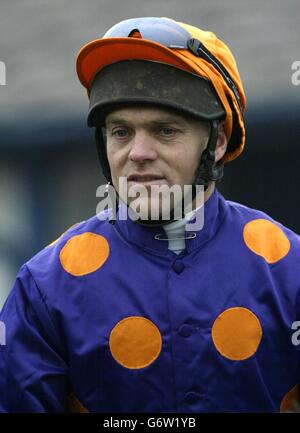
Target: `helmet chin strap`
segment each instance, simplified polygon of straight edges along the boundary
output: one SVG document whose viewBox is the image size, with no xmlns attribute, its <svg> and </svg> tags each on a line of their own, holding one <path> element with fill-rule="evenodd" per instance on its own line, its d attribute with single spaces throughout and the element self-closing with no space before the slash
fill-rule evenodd
<svg viewBox="0 0 300 433">
<path fill-rule="evenodd" d="M 210 135 L 206 149 L 203 151 L 192 187 L 192 202 L 194 201 L 197 192 L 196 185 L 204 185 L 204 191 L 206 191 L 211 182 L 220 180 L 223 175 L 223 162 L 215 162 L 215 151 L 218 138 L 218 132 L 219 120 L 212 120 L 210 123 Z M 99 159 L 104 175 L 108 182 L 112 184 L 111 174 L 108 161 L 106 149 L 106 136 L 104 128 L 96 128 L 95 137 Z M 170 219 L 167 220 L 163 219 L 159 219 L 154 221 L 150 220 L 137 219 L 134 223 L 149 227 L 157 227 L 165 225 L 175 221 L 175 211 L 173 208 L 170 213 Z M 187 205 L 183 199 L 181 203 L 182 211 L 182 215 L 184 215 L 184 209 Z M 117 205 L 121 199 L 116 189 Z"/>
</svg>

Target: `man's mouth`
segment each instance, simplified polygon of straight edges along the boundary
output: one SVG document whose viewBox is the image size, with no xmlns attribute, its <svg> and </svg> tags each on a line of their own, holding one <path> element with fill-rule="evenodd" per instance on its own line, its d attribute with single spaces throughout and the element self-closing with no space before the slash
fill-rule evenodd
<svg viewBox="0 0 300 433">
<path fill-rule="evenodd" d="M 129 183 L 133 184 L 152 185 L 156 185 L 165 184 L 166 180 L 163 176 L 149 173 L 150 174 L 131 174 L 127 179 Z"/>
</svg>

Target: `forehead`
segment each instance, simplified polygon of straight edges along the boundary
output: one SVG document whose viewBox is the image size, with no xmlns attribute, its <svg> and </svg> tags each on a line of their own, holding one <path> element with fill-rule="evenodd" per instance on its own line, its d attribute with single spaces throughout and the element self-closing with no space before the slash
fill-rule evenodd
<svg viewBox="0 0 300 433">
<path fill-rule="evenodd" d="M 112 111 L 106 116 L 105 121 L 106 125 L 113 123 L 121 122 L 132 123 L 141 123 L 164 122 L 181 124 L 185 125 L 189 123 L 193 123 L 198 121 L 193 119 L 189 119 L 181 114 L 168 109 L 157 107 L 152 107 L 138 106 L 136 107 L 127 107 L 116 109 Z"/>
</svg>

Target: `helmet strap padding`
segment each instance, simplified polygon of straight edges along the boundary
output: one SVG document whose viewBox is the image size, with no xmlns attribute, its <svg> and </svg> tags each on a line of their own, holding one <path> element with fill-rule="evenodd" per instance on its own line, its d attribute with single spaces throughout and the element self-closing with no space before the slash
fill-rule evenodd
<svg viewBox="0 0 300 433">
<path fill-rule="evenodd" d="M 107 153 L 107 148 L 106 129 L 103 127 L 98 127 L 100 128 L 95 128 L 95 139 L 98 157 L 102 170 L 103 174 L 107 181 L 108 182 L 112 184 L 111 172 L 108 160 Z"/>
<path fill-rule="evenodd" d="M 223 170 L 224 166 L 222 161 L 215 162 L 215 154 L 216 146 L 218 141 L 219 127 L 219 120 L 214 120 L 210 122 L 210 134 L 209 138 L 208 143 L 205 150 L 203 151 L 197 171 L 196 177 L 194 185 L 204 185 L 204 190 L 206 190 L 211 182 L 215 182 L 220 180 L 223 176 Z"/>
</svg>

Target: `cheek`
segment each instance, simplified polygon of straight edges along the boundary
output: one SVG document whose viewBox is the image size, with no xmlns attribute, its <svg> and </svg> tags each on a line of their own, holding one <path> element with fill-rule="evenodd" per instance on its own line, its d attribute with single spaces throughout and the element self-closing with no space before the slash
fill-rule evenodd
<svg viewBox="0 0 300 433">
<path fill-rule="evenodd" d="M 169 158 L 169 164 L 171 179 L 172 183 L 184 185 L 182 184 L 189 184 L 190 179 L 194 168 L 190 156 L 191 156 L 187 150 L 187 152 L 183 150 L 178 150 L 171 161 Z"/>
<path fill-rule="evenodd" d="M 120 152 L 117 152 L 113 147 L 108 145 L 107 148 L 107 156 L 108 160 L 112 175 L 119 175 L 119 172 L 121 168 L 121 157 Z"/>
<path fill-rule="evenodd" d="M 200 145 L 196 146 L 190 146 L 189 148 L 185 148 L 182 152 L 178 152 L 176 159 L 173 166 L 178 178 L 177 182 L 188 185 L 193 183 L 197 169 L 198 168 L 202 153 L 202 149 Z"/>
<path fill-rule="evenodd" d="M 196 145 L 192 143 L 189 147 L 184 149 L 184 153 L 182 157 L 181 161 L 185 166 L 186 167 L 190 167 L 191 171 L 194 166 L 198 166 L 198 163 L 201 157 L 202 152 L 202 148 L 200 144 Z"/>
</svg>

